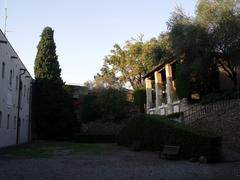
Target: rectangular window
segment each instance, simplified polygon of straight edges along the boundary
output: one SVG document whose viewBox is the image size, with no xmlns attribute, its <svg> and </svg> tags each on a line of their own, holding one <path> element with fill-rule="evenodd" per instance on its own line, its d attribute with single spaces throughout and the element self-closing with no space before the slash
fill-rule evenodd
<svg viewBox="0 0 240 180">
<path fill-rule="evenodd" d="M 30 89 L 29 87 L 27 90 L 27 101 L 29 104 L 29 99 Z"/>
<path fill-rule="evenodd" d="M 12 83 L 12 77 L 13 73 L 11 69 L 10 71 L 9 84 L 11 87 Z"/>
<path fill-rule="evenodd" d="M 16 91 L 18 88 L 18 76 L 16 76 Z"/>
<path fill-rule="evenodd" d="M 22 128 L 23 126 L 24 128 L 25 120 L 23 117 L 22 124 Z"/>
<path fill-rule="evenodd" d="M 1 129 L 2 119 L 2 112 L 0 110 L 0 127 Z"/>
<path fill-rule="evenodd" d="M 14 129 L 16 129 L 16 116 L 14 116 Z"/>
<path fill-rule="evenodd" d="M 24 98 L 26 95 L 26 85 L 24 85 Z"/>
<path fill-rule="evenodd" d="M 5 62 L 2 62 L 2 78 L 4 78 L 5 72 Z"/>
<path fill-rule="evenodd" d="M 10 114 L 8 114 L 7 117 L 7 129 L 9 129 L 10 123 Z"/>
</svg>

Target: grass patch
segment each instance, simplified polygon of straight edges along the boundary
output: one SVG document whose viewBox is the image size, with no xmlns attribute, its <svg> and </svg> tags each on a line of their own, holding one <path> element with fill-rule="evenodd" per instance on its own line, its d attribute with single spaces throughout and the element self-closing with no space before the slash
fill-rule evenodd
<svg viewBox="0 0 240 180">
<path fill-rule="evenodd" d="M 21 145 L 12 147 L 8 147 L 0 150 L 0 158 L 47 158 L 60 156 L 69 155 L 85 152 L 83 153 L 100 153 L 104 151 L 107 151 L 111 149 L 107 148 L 103 145 L 99 144 L 76 143 L 70 142 L 47 142 L 43 141 L 45 142 L 37 142 L 29 144 Z"/>
</svg>

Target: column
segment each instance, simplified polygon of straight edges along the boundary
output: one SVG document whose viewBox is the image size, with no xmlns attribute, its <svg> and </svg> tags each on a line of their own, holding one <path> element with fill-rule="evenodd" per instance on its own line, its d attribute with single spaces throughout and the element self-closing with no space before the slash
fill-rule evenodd
<svg viewBox="0 0 240 180">
<path fill-rule="evenodd" d="M 162 87 L 162 77 L 161 73 L 156 71 L 154 74 L 155 78 L 155 84 L 156 100 L 156 107 L 161 106 L 163 101 L 162 100 L 163 96 Z"/>
<path fill-rule="evenodd" d="M 165 66 L 166 78 L 166 88 L 167 104 L 168 108 L 167 109 L 167 114 L 171 114 L 173 111 L 172 103 L 173 101 L 173 87 L 172 83 L 173 85 L 172 80 L 172 68 L 170 64 L 166 64 Z"/>
<path fill-rule="evenodd" d="M 149 78 L 145 78 L 146 90 L 146 99 L 147 97 L 146 102 L 146 108 L 148 114 L 149 110 L 152 106 L 152 82 Z"/>
</svg>

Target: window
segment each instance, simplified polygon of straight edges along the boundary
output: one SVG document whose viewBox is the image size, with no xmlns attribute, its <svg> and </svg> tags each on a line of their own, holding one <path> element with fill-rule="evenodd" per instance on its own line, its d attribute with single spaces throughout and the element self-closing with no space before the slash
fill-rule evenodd
<svg viewBox="0 0 240 180">
<path fill-rule="evenodd" d="M 25 121 L 23 117 L 22 123 L 22 127 L 24 127 L 24 121 Z"/>
<path fill-rule="evenodd" d="M 14 116 L 14 129 L 16 129 L 16 116 Z"/>
<path fill-rule="evenodd" d="M 13 75 L 12 70 L 11 68 L 10 73 L 9 84 L 11 87 L 12 83 L 12 73 Z"/>
<path fill-rule="evenodd" d="M 18 76 L 16 76 L 16 91 L 18 88 Z"/>
<path fill-rule="evenodd" d="M 2 117 L 2 112 L 0 110 L 0 127 L 1 129 Z"/>
<path fill-rule="evenodd" d="M 4 78 L 5 72 L 5 62 L 2 62 L 2 78 Z"/>
<path fill-rule="evenodd" d="M 28 87 L 27 92 L 27 102 L 29 103 L 30 90 Z"/>
<path fill-rule="evenodd" d="M 24 98 L 26 94 L 26 85 L 24 85 Z"/>
<path fill-rule="evenodd" d="M 10 114 L 8 114 L 7 117 L 7 129 L 9 129 L 10 121 Z"/>
</svg>

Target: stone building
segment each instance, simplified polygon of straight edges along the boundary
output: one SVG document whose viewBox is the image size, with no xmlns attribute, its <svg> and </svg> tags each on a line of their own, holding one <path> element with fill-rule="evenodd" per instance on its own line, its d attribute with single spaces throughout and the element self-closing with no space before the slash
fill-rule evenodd
<svg viewBox="0 0 240 180">
<path fill-rule="evenodd" d="M 182 112 L 192 107 L 192 105 L 187 103 L 187 99 L 179 100 L 176 94 L 176 58 L 171 58 L 161 63 L 148 73 L 144 76 L 145 80 L 146 88 L 146 110 L 148 114 L 155 114 L 166 115 L 178 112 Z M 224 92 L 230 90 L 234 87 L 232 82 L 227 76 L 225 72 L 219 67 L 219 81 L 218 79 L 219 86 L 219 90 Z M 200 94 L 192 90 L 190 97 L 193 100 L 200 100 Z M 237 80 L 240 85 L 240 72 L 238 69 L 237 74 Z"/>
<path fill-rule="evenodd" d="M 31 137 L 31 94 L 32 78 L 30 74 L 13 48 L 1 30 L 0 31 L 0 147 L 2 147 L 28 142 Z"/>
<path fill-rule="evenodd" d="M 149 72 L 144 76 L 146 85 L 146 109 L 148 114 L 156 114 L 165 115 L 170 114 L 181 111 L 181 103 L 179 99 L 177 98 L 176 93 L 176 83 L 175 78 L 176 64 L 176 60 L 173 58 L 171 58 L 166 61 L 161 63 L 153 69 L 153 70 Z"/>
</svg>

